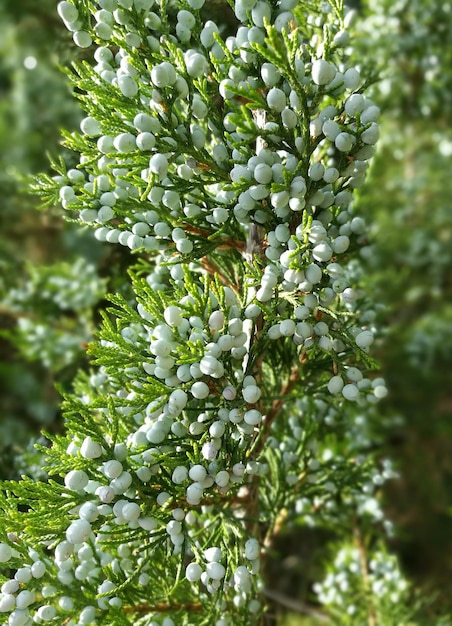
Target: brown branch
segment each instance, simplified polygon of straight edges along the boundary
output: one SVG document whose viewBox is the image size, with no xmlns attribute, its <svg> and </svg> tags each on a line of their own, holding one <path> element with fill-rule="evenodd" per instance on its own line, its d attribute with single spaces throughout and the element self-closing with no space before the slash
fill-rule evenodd
<svg viewBox="0 0 452 626">
<path fill-rule="evenodd" d="M 218 277 L 223 284 L 229 287 L 238 294 L 238 290 L 237 285 L 235 285 L 223 274 L 215 263 L 207 257 L 203 257 L 201 260 L 201 265 L 204 270 L 209 274 L 218 276 Z"/>
<path fill-rule="evenodd" d="M 279 398 L 273 402 L 271 410 L 267 413 L 263 430 L 255 446 L 252 450 L 253 457 L 256 458 L 263 449 L 265 442 L 269 435 L 270 429 L 281 408 L 286 400 L 285 396 L 291 392 L 299 381 L 299 370 L 297 365 L 292 370 L 288 381 L 281 390 Z"/>
<path fill-rule="evenodd" d="M 243 254 L 246 250 L 246 246 L 245 242 L 238 240 L 227 238 L 220 238 L 219 240 L 218 249 L 235 249 Z M 212 234 L 209 230 L 197 227 L 190 224 L 183 223 L 183 228 L 189 233 L 203 238 L 207 240 Z"/>
<path fill-rule="evenodd" d="M 9 318 L 7 317 L 17 320 L 21 318 L 32 318 L 34 317 L 32 313 L 30 312 L 26 312 L 16 311 L 2 304 L 0 304 L 0 315 Z"/>
<path fill-rule="evenodd" d="M 250 457 L 254 459 L 258 457 L 263 448 L 268 437 L 273 420 L 276 418 L 285 400 L 284 395 L 289 393 L 295 386 L 299 379 L 298 370 L 296 366 L 292 371 L 289 379 L 281 391 L 281 397 L 273 402 L 272 409 L 267 415 L 264 427 L 259 438 L 256 441 L 256 445 L 251 450 Z M 258 509 L 259 504 L 259 500 L 258 496 L 259 492 L 260 481 L 258 476 L 254 476 L 252 483 L 248 485 L 247 506 L 246 508 L 250 518 L 253 521 L 250 529 L 253 536 L 258 537 L 260 529 Z M 280 516 L 278 516 L 274 524 L 268 530 L 265 535 L 264 542 L 264 546 L 268 547 L 271 543 L 272 539 L 279 531 L 286 511 L 282 511 Z"/>
<path fill-rule="evenodd" d="M 282 508 L 279 512 L 276 517 L 275 522 L 269 528 L 264 538 L 263 544 L 266 549 L 270 548 L 274 540 L 279 534 L 283 528 L 286 522 L 288 516 L 288 512 L 286 508 Z"/>
<path fill-rule="evenodd" d="M 174 603 L 170 604 L 158 602 L 152 605 L 148 604 L 143 604 L 131 606 L 125 606 L 123 609 L 124 613 L 132 614 L 139 613 L 162 613 L 181 610 L 195 612 L 201 611 L 203 607 L 202 603 Z"/>
<path fill-rule="evenodd" d="M 353 533 L 355 542 L 359 555 L 363 581 L 364 586 L 368 602 L 367 615 L 368 626 L 378 626 L 377 622 L 377 618 L 374 605 L 372 600 L 372 596 L 367 559 L 366 550 L 362 536 L 361 531 L 357 522 L 354 523 Z"/>
<path fill-rule="evenodd" d="M 302 614 L 306 614 L 326 623 L 330 623 L 330 618 L 326 615 L 315 608 L 310 606 L 305 603 L 290 597 L 278 591 L 266 589 L 262 593 L 273 601 L 291 610 Z"/>
</svg>

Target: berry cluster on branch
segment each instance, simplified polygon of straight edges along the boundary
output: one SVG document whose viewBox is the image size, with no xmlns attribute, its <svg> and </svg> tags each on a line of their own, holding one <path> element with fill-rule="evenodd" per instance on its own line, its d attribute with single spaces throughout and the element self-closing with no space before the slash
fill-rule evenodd
<svg viewBox="0 0 452 626">
<path fill-rule="evenodd" d="M 134 301 L 116 295 L 90 352 L 96 369 L 88 376 L 79 374 L 74 394 L 65 398 L 66 434 L 53 438 L 48 454 L 49 482 L 6 484 L 1 501 L 0 560 L 6 565 L 0 607 L 10 626 L 38 623 L 171 626 L 175 624 L 252 625 L 265 609 L 261 571 L 283 512 L 314 520 L 348 519 L 359 513 L 381 523 L 375 491 L 391 472 L 379 474 L 367 450 L 364 412 L 387 393 L 383 380 L 371 373 L 375 365 L 368 353 L 375 334 L 373 304 L 365 292 L 359 260 L 368 247 L 366 220 L 353 209 L 353 191 L 362 185 L 378 136 L 379 109 L 365 94 L 368 78 L 350 63 L 349 20 L 341 1 L 239 0 L 230 3 L 237 21 L 236 35 L 222 37 L 222 24 L 203 20 L 203 0 L 78 0 L 59 2 L 58 11 L 79 47 L 95 45 L 94 64 L 77 63 L 69 75 L 85 113 L 80 133 L 65 134 L 65 144 L 80 156 L 76 169 L 55 162 L 56 177 L 38 176 L 34 187 L 49 202 L 59 201 L 70 218 L 93 227 L 97 240 L 129 247 L 141 260 L 132 272 Z"/>
</svg>

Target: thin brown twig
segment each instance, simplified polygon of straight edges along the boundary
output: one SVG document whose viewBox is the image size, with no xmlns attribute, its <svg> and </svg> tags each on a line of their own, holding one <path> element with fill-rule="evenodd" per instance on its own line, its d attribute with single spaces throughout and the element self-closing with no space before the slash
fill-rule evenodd
<svg viewBox="0 0 452 626">
<path fill-rule="evenodd" d="M 372 601 L 368 566 L 366 550 L 362 536 L 361 531 L 357 522 L 354 523 L 353 533 L 355 542 L 359 555 L 360 562 L 363 581 L 364 586 L 368 602 L 367 613 L 368 626 L 378 626 L 377 622 L 377 618 L 374 605 Z"/>
<path fill-rule="evenodd" d="M 252 450 L 253 457 L 256 458 L 262 450 L 271 428 L 273 422 L 277 416 L 281 408 L 286 400 L 285 396 L 291 392 L 299 381 L 299 370 L 297 365 L 292 370 L 288 381 L 281 390 L 279 398 L 273 402 L 271 410 L 267 414 L 265 421 L 265 425 L 261 436 L 256 445 Z"/>
<path fill-rule="evenodd" d="M 326 615 L 315 608 L 310 606 L 305 603 L 290 597 L 278 591 L 266 589 L 262 593 L 273 601 L 291 610 L 302 614 L 306 614 L 316 618 L 318 620 L 326 623 L 330 623 L 330 618 Z"/>
<path fill-rule="evenodd" d="M 242 253 L 246 252 L 246 244 L 244 241 L 227 238 L 219 238 L 218 241 L 219 242 L 217 247 L 220 249 L 235 249 Z M 189 224 L 183 224 L 183 227 L 188 233 L 199 236 L 207 240 L 211 234 L 211 232 L 205 229 L 200 228 Z"/>
<path fill-rule="evenodd" d="M 238 286 L 234 284 L 223 274 L 215 263 L 207 257 L 203 257 L 201 260 L 201 266 L 208 274 L 217 276 L 223 284 L 229 287 L 238 295 L 239 291 L 238 290 Z"/>
<path fill-rule="evenodd" d="M 30 312 L 24 312 L 16 311 L 2 304 L 0 304 L 0 315 L 11 318 L 15 320 L 22 318 L 32 318 L 34 317 L 32 313 Z"/>
<path fill-rule="evenodd" d="M 194 612 L 201 611 L 203 607 L 202 603 L 172 603 L 170 604 L 158 602 L 154 604 L 142 604 L 131 606 L 125 606 L 123 609 L 124 612 L 129 614 L 142 613 L 163 613 L 176 610 L 177 611 L 182 609 L 186 611 L 190 611 Z"/>
</svg>

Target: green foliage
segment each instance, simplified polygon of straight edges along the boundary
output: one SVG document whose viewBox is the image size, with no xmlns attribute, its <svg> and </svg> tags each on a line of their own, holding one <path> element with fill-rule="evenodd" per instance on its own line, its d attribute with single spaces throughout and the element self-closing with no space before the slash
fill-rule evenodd
<svg viewBox="0 0 452 626">
<path fill-rule="evenodd" d="M 81 258 L 72 264 L 62 263 L 51 266 L 30 267 L 28 280 L 24 285 L 10 290 L 4 295 L 3 304 L 11 315 L 17 317 L 17 327 L 7 335 L 28 360 L 40 360 L 46 368 L 57 371 L 79 360 L 86 350 L 86 344 L 91 340 L 94 328 L 93 312 L 100 299 L 105 295 L 106 283 L 98 277 L 96 269 Z"/>
<path fill-rule="evenodd" d="M 397 3 L 377 2 L 367 6 L 362 53 L 374 46 L 376 61 L 382 69 L 383 82 L 375 91 L 375 100 L 386 109 L 382 134 L 385 138 L 367 184 L 360 193 L 360 203 L 370 209 L 375 218 L 373 254 L 369 257 L 370 276 L 379 300 L 385 303 L 386 339 L 379 354 L 385 376 L 392 391 L 385 405 L 385 415 L 397 416 L 391 435 L 386 439 L 391 455 L 397 458 L 403 481 L 388 490 L 387 501 L 393 517 L 400 530 L 397 547 L 407 573 L 414 578 L 431 604 L 425 612 L 425 624 L 434 623 L 441 613 L 450 613 L 450 590 L 445 573 L 449 569 L 450 485 L 451 470 L 448 460 L 451 442 L 449 369 L 450 363 L 449 303 L 451 298 L 450 281 L 450 235 L 451 231 L 449 181 L 450 141 L 450 73 L 448 37 L 451 13 L 447 4 L 423 2 Z"/>
<path fill-rule="evenodd" d="M 361 43 L 361 52 L 366 56 L 374 54 L 383 72 L 384 81 L 381 83 L 379 99 L 385 103 L 387 107 L 401 117 L 433 119 L 441 120 L 450 115 L 452 110 L 451 89 L 451 36 L 452 12 L 448 3 L 425 0 L 380 0 L 363 3 L 368 17 L 364 22 L 365 34 Z"/>
<path fill-rule="evenodd" d="M 360 203 L 366 204 L 372 199 L 378 226 L 373 254 L 369 261 L 375 290 L 386 306 L 388 325 L 384 350 L 380 353 L 389 387 L 393 390 L 385 412 L 399 416 L 399 425 L 394 425 L 391 444 L 405 479 L 403 485 L 388 495 L 394 503 L 391 507 L 402 528 L 399 548 L 407 568 L 419 578 L 429 594 L 440 588 L 447 607 L 449 590 L 444 587 L 444 572 L 449 567 L 448 550 L 444 548 L 449 536 L 450 469 L 445 450 L 449 449 L 451 440 L 449 375 L 451 347 L 449 328 L 450 310 L 450 201 L 448 196 L 449 158 L 444 151 L 448 144 L 448 132 L 439 134 L 420 121 L 403 129 L 398 124 L 387 127 L 392 139 L 392 146 L 383 146 L 372 173 L 369 189 L 362 189 Z M 388 182 L 388 171 L 393 172 L 396 183 Z M 383 190 L 376 201 L 372 189 Z M 428 546 L 424 546 L 422 537 L 429 537 Z M 441 606 L 442 599 L 437 598 L 434 603 Z"/>
<path fill-rule="evenodd" d="M 8 393 L 3 393 L 0 402 L 1 461 L 0 466 L 1 476 L 17 476 L 19 471 L 24 471 L 22 462 L 17 458 L 26 450 L 31 438 L 36 440 L 43 425 L 55 428 L 60 414 L 58 406 L 59 396 L 54 389 L 54 376 L 39 362 L 32 366 L 25 362 L 12 343 L 5 338 L 5 334 L 14 333 L 20 311 L 12 311 L 6 301 L 10 290 L 24 286 L 28 279 L 28 266 L 36 268 L 37 264 L 52 264 L 63 258 L 69 259 L 86 247 L 86 239 L 73 229 L 63 229 L 63 221 L 55 209 L 40 215 L 36 210 L 37 200 L 31 196 L 23 180 L 31 172 L 41 171 L 46 165 L 45 153 L 49 148 L 53 153 L 58 149 L 59 133 L 58 126 L 74 127 L 81 116 L 56 64 L 55 47 L 67 39 L 55 14 L 55 2 L 19 3 L 4 1 L 0 8 L 0 88 L 2 96 L 0 107 L 0 189 L 2 200 L 0 215 L 0 325 L 5 332 L 0 340 L 2 363 L 0 367 L 0 386 Z M 67 384 L 66 371 L 61 373 L 60 382 Z M 29 340 L 27 349 L 34 349 Z M 88 257 L 93 262 L 97 255 Z M 45 318 L 41 310 L 41 322 Z"/>
<path fill-rule="evenodd" d="M 350 42 L 351 17 L 338 2 L 230 2 L 234 13 L 227 30 L 208 21 L 201 2 L 127 0 L 79 1 L 59 3 L 59 11 L 80 48 L 96 42 L 95 63 L 79 60 L 67 74 L 86 116 L 77 131 L 64 132 L 64 146 L 72 155 L 53 161 L 54 173 L 36 176 L 34 188 L 50 207 L 60 201 L 69 220 L 94 229 L 97 240 L 133 251 L 139 261 L 131 271 L 131 286 L 117 269 L 114 295 L 90 349 L 92 370 L 78 373 L 71 393 L 64 392 L 65 433 L 47 435 L 51 445 L 39 446 L 47 476 L 2 483 L 0 536 L 0 562 L 5 563 L 0 607 L 10 626 L 47 621 L 66 624 L 112 624 L 249 626 L 260 622 L 270 610 L 264 593 L 272 548 L 283 528 L 314 528 L 339 546 L 338 557 L 327 566 L 326 579 L 312 587 L 323 609 L 306 612 L 343 624 L 409 624 L 414 615 L 410 587 L 383 541 L 393 530 L 380 505 L 381 486 L 396 475 L 389 460 L 379 458 L 382 442 L 374 430 L 375 404 L 388 393 L 369 349 L 377 333 L 378 310 L 361 257 L 372 260 L 364 214 L 366 191 L 354 205 L 354 189 L 362 187 L 378 134 L 379 108 L 365 95 L 374 76 L 356 69 Z M 31 271 L 27 287 L 11 292 L 6 303 L 27 320 L 17 331 L 19 348 L 57 370 L 74 362 L 93 329 L 94 311 L 106 287 L 93 266 L 83 261 Z M 426 244 L 420 239 L 412 257 L 415 264 Z M 55 325 L 31 336 L 51 318 Z"/>
</svg>

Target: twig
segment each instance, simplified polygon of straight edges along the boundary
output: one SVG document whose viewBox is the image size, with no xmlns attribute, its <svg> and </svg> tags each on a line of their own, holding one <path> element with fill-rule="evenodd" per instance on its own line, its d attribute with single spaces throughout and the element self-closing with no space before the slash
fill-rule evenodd
<svg viewBox="0 0 452 626">
<path fill-rule="evenodd" d="M 269 598 L 273 601 L 293 611 L 314 617 L 320 621 L 327 623 L 331 621 L 329 617 L 323 613 L 305 603 L 290 597 L 278 591 L 266 589 L 263 592 L 265 596 Z"/>
<path fill-rule="evenodd" d="M 243 252 L 244 257 L 250 266 L 253 266 L 254 256 L 261 250 L 258 228 L 256 224 L 250 224 L 248 228 L 246 246 Z M 252 319 L 245 320 L 243 327 L 244 331 L 247 335 L 247 339 L 245 344 L 246 352 L 242 363 L 243 371 L 246 372 L 249 363 L 251 347 L 253 339 L 254 323 Z M 266 112 L 262 110 L 253 111 L 253 116 L 259 129 L 263 129 L 266 121 Z M 248 285 L 247 301 L 251 303 L 256 294 L 256 288 L 251 284 Z M 256 140 L 256 155 L 264 148 L 265 143 L 262 137 L 258 136 Z"/>
<path fill-rule="evenodd" d="M 201 259 L 201 264 L 203 268 L 208 274 L 217 276 L 221 282 L 225 285 L 230 287 L 234 292 L 238 294 L 238 289 L 237 285 L 233 284 L 221 271 L 215 263 L 209 258 L 206 256 Z"/>
<path fill-rule="evenodd" d="M 286 397 L 293 389 L 299 381 L 299 373 L 298 366 L 295 366 L 292 370 L 288 381 L 281 390 L 279 398 L 274 401 L 271 409 L 266 416 L 264 429 L 255 446 L 252 450 L 253 457 L 256 458 L 262 450 L 269 433 L 272 424 L 284 403 L 287 399 Z"/>
<path fill-rule="evenodd" d="M 353 532 L 356 547 L 357 547 L 359 555 L 362 574 L 363 582 L 368 602 L 367 614 L 368 626 L 377 626 L 377 619 L 375 609 L 371 595 L 371 588 L 370 584 L 366 550 L 358 523 L 355 521 Z"/>
<path fill-rule="evenodd" d="M 242 241 L 229 238 L 222 237 L 218 239 L 217 249 L 235 249 L 242 253 L 244 253 L 246 249 L 246 244 Z M 211 234 L 208 230 L 190 224 L 184 223 L 183 227 L 188 233 L 199 236 L 207 240 Z"/>
<path fill-rule="evenodd" d="M 144 613 L 148 614 L 153 612 L 160 613 L 176 610 L 180 610 L 196 612 L 200 611 L 204 608 L 202 603 L 174 603 L 170 604 L 162 603 L 156 603 L 154 604 L 143 604 L 131 606 L 125 606 L 123 609 L 124 613 L 132 614 L 139 613 Z"/>
</svg>

